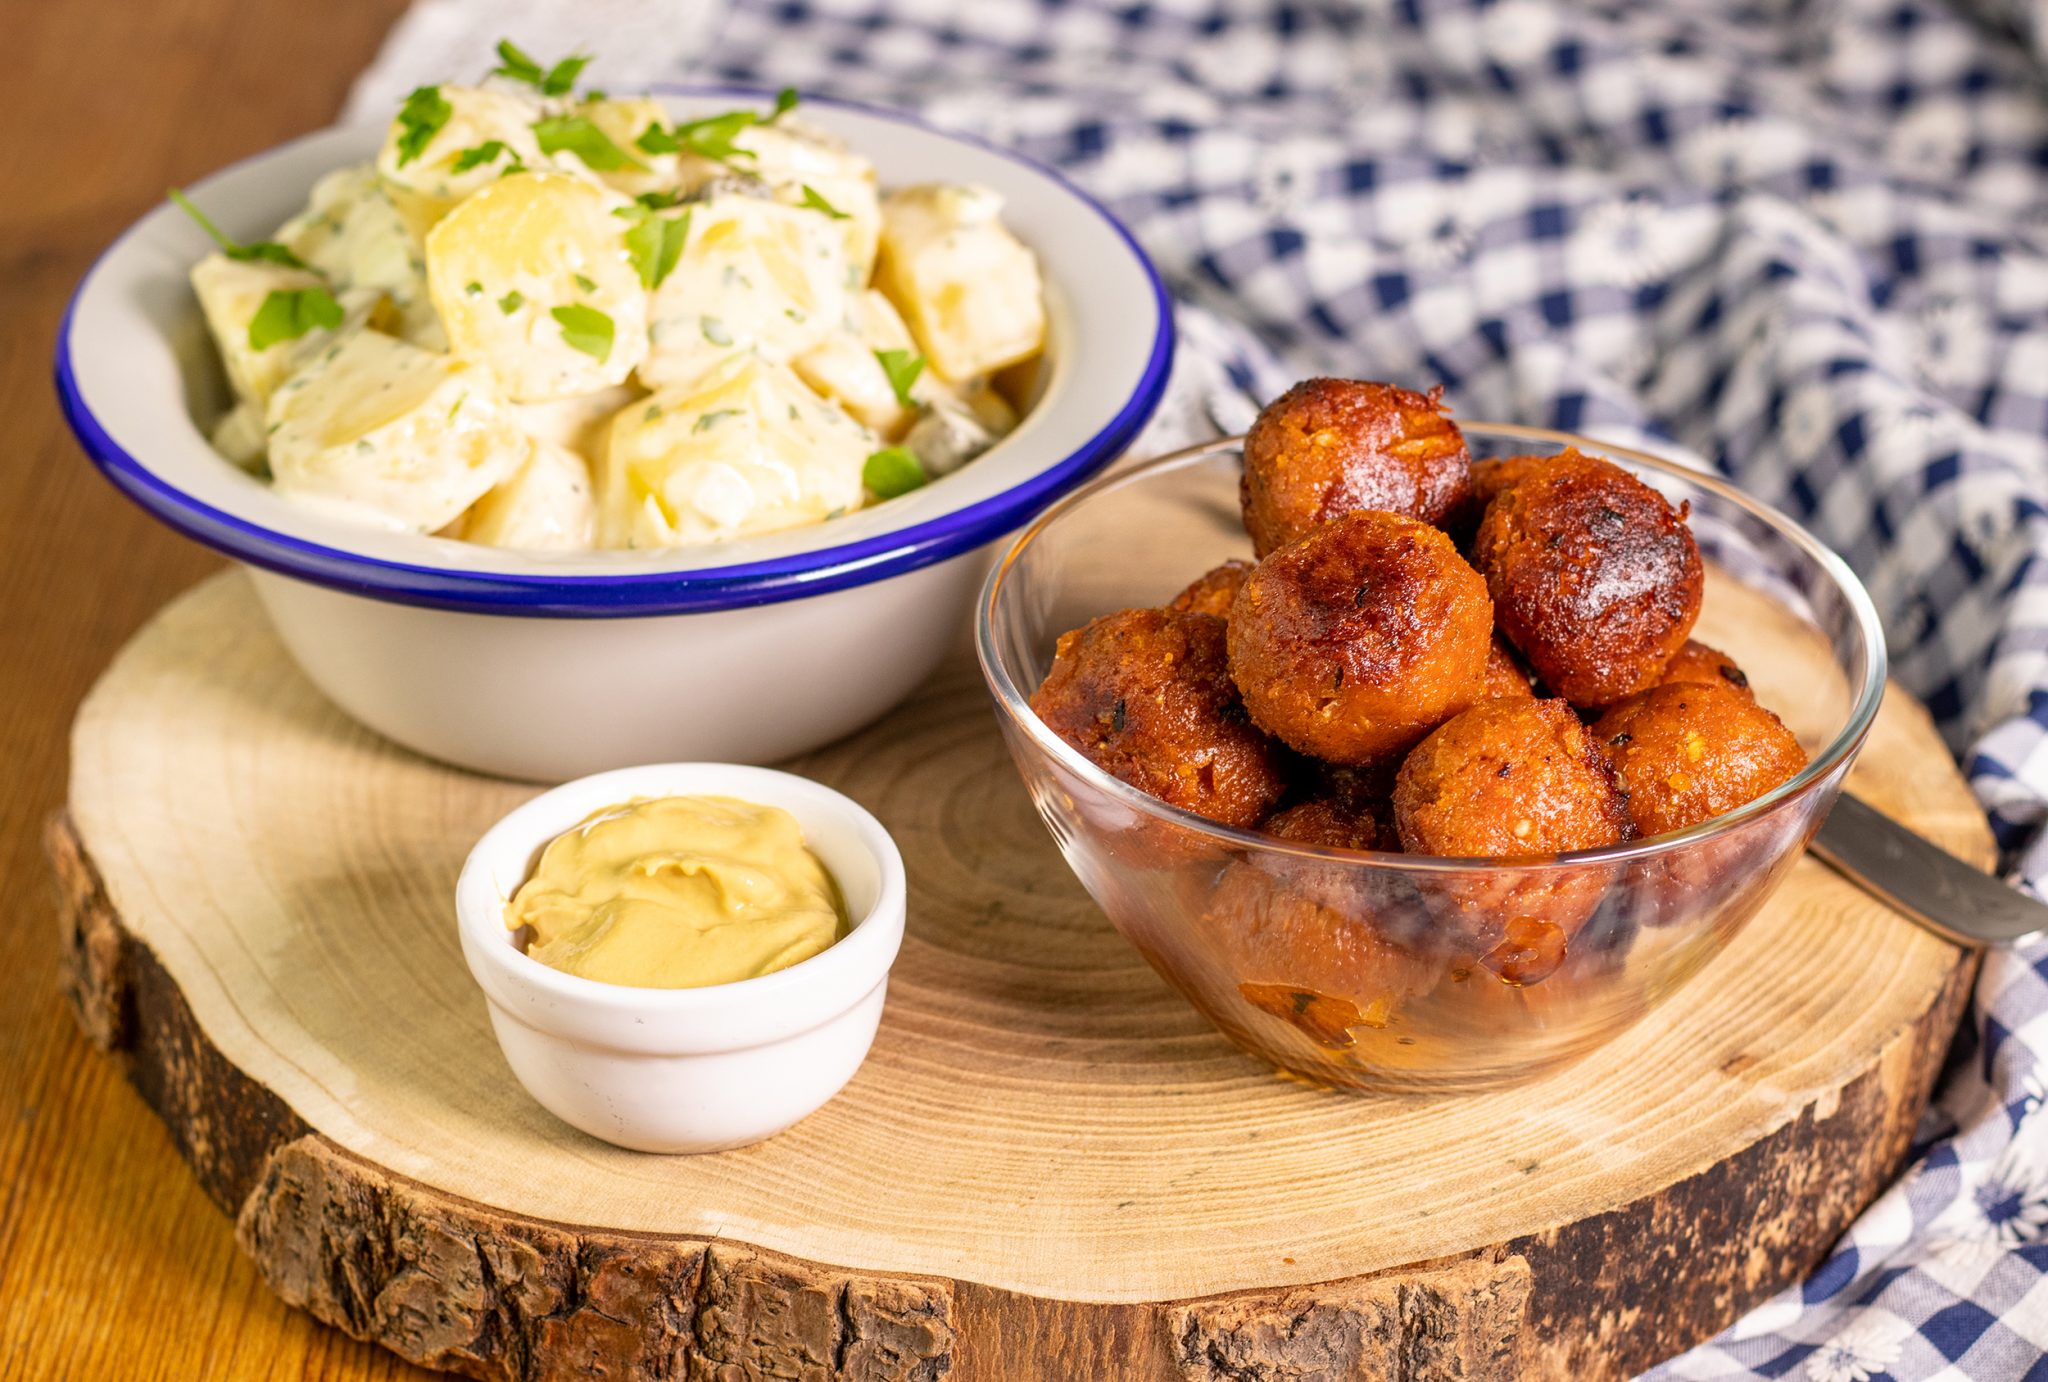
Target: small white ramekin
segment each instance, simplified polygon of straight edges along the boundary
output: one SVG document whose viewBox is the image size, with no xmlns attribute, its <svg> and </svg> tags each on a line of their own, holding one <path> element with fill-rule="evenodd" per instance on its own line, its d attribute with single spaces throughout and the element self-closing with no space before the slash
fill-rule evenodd
<svg viewBox="0 0 2048 1382">
<path fill-rule="evenodd" d="M 823 1105 L 850 1080 L 871 1047 L 904 928 L 906 895 L 902 858 L 887 831 L 863 807 L 828 787 L 787 773 L 737 765 L 697 763 L 633 767 L 585 777 L 545 792 L 500 820 L 474 846 L 456 886 L 456 908 L 463 955 L 486 998 L 494 1031 L 513 1073 L 536 1100 L 566 1122 L 595 1137 L 636 1151 L 697 1154 L 737 1147 L 772 1136 Z M 763 977 L 695 989 L 638 988 L 595 981 L 553 970 L 515 948 L 503 908 L 550 841 L 597 810 L 636 798 L 697 794 L 726 795 L 787 810 L 801 823 L 807 843 L 836 881 L 853 924 L 847 936 L 817 956 Z"/>
</svg>

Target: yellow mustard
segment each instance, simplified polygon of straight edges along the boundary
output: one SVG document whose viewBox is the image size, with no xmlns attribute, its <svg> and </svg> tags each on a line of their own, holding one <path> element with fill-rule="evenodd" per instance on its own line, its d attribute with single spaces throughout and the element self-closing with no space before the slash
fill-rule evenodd
<svg viewBox="0 0 2048 1382">
<path fill-rule="evenodd" d="M 772 973 L 821 952 L 846 934 L 844 913 L 834 881 L 805 844 L 800 824 L 785 810 L 720 796 L 675 796 L 635 800 L 596 812 L 548 844 L 532 876 L 506 905 L 509 929 L 532 928 L 527 954 L 558 970 L 605 982 L 636 987 L 685 988 L 719 984 Z"/>
</svg>

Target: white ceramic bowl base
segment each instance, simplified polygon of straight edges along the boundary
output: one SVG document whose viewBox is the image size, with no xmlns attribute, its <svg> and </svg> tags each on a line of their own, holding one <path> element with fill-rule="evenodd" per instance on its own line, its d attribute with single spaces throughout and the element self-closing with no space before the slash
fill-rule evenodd
<svg viewBox="0 0 2048 1382">
<path fill-rule="evenodd" d="M 546 619 L 442 610 L 370 599 L 252 568 L 256 589 L 282 641 L 310 680 L 352 718 L 408 748 L 475 771 L 550 783 L 638 763 L 701 760 L 749 763 L 775 762 L 840 738 L 888 712 L 923 681 L 962 634 L 989 555 L 979 550 L 884 581 L 802 599 L 707 613 L 620 619 Z"/>
<path fill-rule="evenodd" d="M 776 1134 L 826 1103 L 843 1088 L 866 1058 L 880 1018 L 886 993 L 886 979 L 855 1006 L 805 1035 L 815 1055 L 793 1062 L 784 1043 L 731 1052 L 668 1057 L 620 1052 L 561 1040 L 520 1021 L 494 1002 L 489 1008 L 492 1025 L 509 1066 L 522 1085 L 556 1117 L 586 1133 L 629 1150 L 669 1154 L 702 1154 L 745 1146 Z"/>
<path fill-rule="evenodd" d="M 873 1042 L 905 924 L 906 892 L 901 856 L 884 828 L 858 804 L 819 783 L 772 770 L 717 763 L 679 763 L 629 768 L 569 782 L 524 804 L 487 832 L 472 851 L 456 887 L 457 923 L 464 956 L 487 1001 L 491 1023 L 512 1073 L 535 1099 L 564 1122 L 615 1145 L 647 1152 L 707 1154 L 770 1137 L 823 1105 L 853 1077 Z M 563 974 L 521 953 L 504 923 L 504 908 L 547 843 L 597 810 L 637 798 L 692 794 L 726 795 L 789 810 L 802 825 L 807 843 L 837 882 L 852 925 L 843 939 L 809 960 L 759 978 L 695 989 L 633 988 Z"/>
</svg>

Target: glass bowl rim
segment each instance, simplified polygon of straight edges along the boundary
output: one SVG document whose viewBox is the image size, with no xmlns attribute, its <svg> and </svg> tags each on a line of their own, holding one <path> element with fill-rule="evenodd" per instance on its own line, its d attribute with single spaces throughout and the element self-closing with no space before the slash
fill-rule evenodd
<svg viewBox="0 0 2048 1382">
<path fill-rule="evenodd" d="M 1019 533 L 988 572 L 975 609 L 975 652 L 997 706 L 1034 745 L 1090 786 L 1126 806 L 1234 849 L 1421 873 L 1469 873 L 1474 871 L 1606 866 L 1660 857 L 1726 834 L 1813 792 L 1857 751 L 1875 719 L 1887 686 L 1888 657 L 1881 621 L 1864 585 L 1842 558 L 1789 517 L 1750 496 L 1717 474 L 1633 448 L 1559 430 L 1516 424 L 1476 421 L 1459 424 L 1466 435 L 1577 448 L 1594 455 L 1617 457 L 1706 490 L 1751 515 L 1824 571 L 1846 602 L 1866 654 L 1864 674 L 1844 724 L 1831 741 L 1788 781 L 1734 810 L 1675 832 L 1615 845 L 1553 854 L 1505 857 L 1434 856 L 1316 846 L 1221 824 L 1151 796 L 1104 771 L 1050 730 L 1031 709 L 996 646 L 994 612 L 1010 569 L 1042 533 L 1098 496 L 1242 448 L 1243 435 L 1217 438 L 1111 471 L 1062 497 Z"/>
</svg>

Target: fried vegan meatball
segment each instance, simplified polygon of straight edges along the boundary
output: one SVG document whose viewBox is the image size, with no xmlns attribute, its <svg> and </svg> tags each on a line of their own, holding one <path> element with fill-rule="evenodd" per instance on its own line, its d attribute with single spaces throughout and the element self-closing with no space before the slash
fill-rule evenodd
<svg viewBox="0 0 2048 1382">
<path fill-rule="evenodd" d="M 1628 811 L 1637 832 L 1646 837 L 1669 833 L 1727 813 L 1782 784 L 1803 769 L 1807 758 L 1794 736 L 1774 714 L 1726 683 L 1678 682 L 1655 687 L 1613 706 L 1591 730 L 1627 795 Z"/>
<path fill-rule="evenodd" d="M 1412 853 L 1459 857 L 1511 857 L 1553 854 L 1618 844 L 1628 832 L 1628 815 L 1605 758 L 1572 709 L 1560 700 L 1498 698 L 1480 702 L 1435 730 L 1409 755 L 1398 774 L 1393 798 L 1396 826 L 1404 848 Z"/>
<path fill-rule="evenodd" d="M 1529 672 L 1497 635 L 1490 644 L 1484 676 L 1484 698 L 1537 699 Z"/>
<path fill-rule="evenodd" d="M 1206 614 L 1227 619 L 1230 607 L 1238 591 L 1254 567 L 1254 563 L 1241 560 L 1230 560 L 1206 572 L 1168 602 L 1167 608 L 1185 612 Z"/>
<path fill-rule="evenodd" d="M 1600 709 L 1655 683 L 1686 640 L 1700 608 L 1704 582 L 1703 565 L 1683 508 L 1675 509 L 1659 493 L 1608 461 L 1567 450 L 1502 492 L 1488 508 L 1473 541 L 1473 563 L 1484 576 L 1502 631 L 1548 687 L 1578 707 Z"/>
<path fill-rule="evenodd" d="M 1107 615 L 1059 638 L 1051 670 L 1031 700 L 1032 709 L 1055 733 L 1105 771 L 1166 802 L 1227 825 L 1250 828 L 1266 817 L 1281 797 L 1285 784 L 1279 749 L 1250 722 L 1228 674 L 1225 625 L 1216 616 L 1142 608 Z"/>
<path fill-rule="evenodd" d="M 1748 677 L 1730 657 L 1711 646 L 1696 640 L 1688 640 L 1664 670 L 1657 684 L 1664 685 L 1685 682 L 1725 685 L 1751 700 L 1755 699 Z"/>
<path fill-rule="evenodd" d="M 1287 1022 L 1323 1046 L 1339 1050 L 1354 1043 L 1350 1028 L 1385 1026 L 1398 999 L 1429 989 L 1441 965 L 1403 944 L 1392 922 L 1416 931 L 1412 900 L 1393 896 L 1394 879 L 1341 864 L 1266 858 L 1234 862 L 1224 873 L 1198 926 L 1237 983 L 1237 995 L 1252 1007 Z M 1286 841 L 1337 849 L 1398 850 L 1387 806 L 1326 797 L 1301 803 L 1271 817 L 1261 830 Z"/>
<path fill-rule="evenodd" d="M 1241 500 L 1246 528 L 1261 558 L 1331 518 L 1352 510 L 1388 511 L 1437 525 L 1462 508 L 1469 491 L 1469 464 L 1465 440 L 1440 405 L 1440 387 L 1426 395 L 1382 383 L 1320 378 L 1299 383 L 1263 410 L 1246 436 Z"/>
<path fill-rule="evenodd" d="M 1398 853 L 1402 847 L 1394 827 L 1390 802 L 1360 796 L 1333 794 L 1307 799 L 1272 815 L 1260 827 L 1261 832 L 1289 842 L 1329 848 Z"/>
<path fill-rule="evenodd" d="M 1362 764 L 1400 753 L 1481 695 L 1492 634 L 1492 609 L 1483 583 L 1441 531 L 1411 518 L 1381 511 L 1357 511 L 1339 516 L 1266 558 L 1243 584 L 1228 619 L 1229 668 L 1254 722 L 1299 752 L 1340 763 Z"/>
</svg>

